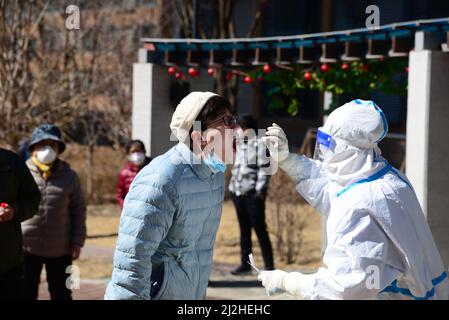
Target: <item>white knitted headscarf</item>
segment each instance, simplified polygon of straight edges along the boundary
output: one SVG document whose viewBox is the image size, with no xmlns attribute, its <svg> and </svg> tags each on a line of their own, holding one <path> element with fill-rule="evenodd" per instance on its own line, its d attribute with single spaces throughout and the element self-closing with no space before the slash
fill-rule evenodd
<svg viewBox="0 0 449 320">
<path fill-rule="evenodd" d="M 210 98 L 217 95 L 217 94 L 210 92 L 192 92 L 185 97 L 181 101 L 176 108 L 175 112 L 173 113 L 172 120 L 170 126 L 171 130 L 176 137 L 179 141 L 185 143 L 188 139 L 189 133 L 192 127 L 195 120 L 200 113 L 202 109 Z"/>
</svg>

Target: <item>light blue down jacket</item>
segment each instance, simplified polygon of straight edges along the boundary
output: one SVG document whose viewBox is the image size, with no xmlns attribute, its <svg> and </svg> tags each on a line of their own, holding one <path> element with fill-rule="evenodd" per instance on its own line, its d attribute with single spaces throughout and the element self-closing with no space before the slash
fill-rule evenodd
<svg viewBox="0 0 449 320">
<path fill-rule="evenodd" d="M 105 299 L 205 299 L 212 262 L 213 247 L 220 220 L 224 195 L 224 175 L 220 173 L 214 174 L 204 162 L 195 165 L 192 159 L 193 154 L 184 144 L 180 143 L 164 154 L 154 159 L 151 163 L 141 170 L 134 180 L 126 197 L 120 222 L 119 233 L 114 258 L 112 278 L 106 290 Z"/>
</svg>

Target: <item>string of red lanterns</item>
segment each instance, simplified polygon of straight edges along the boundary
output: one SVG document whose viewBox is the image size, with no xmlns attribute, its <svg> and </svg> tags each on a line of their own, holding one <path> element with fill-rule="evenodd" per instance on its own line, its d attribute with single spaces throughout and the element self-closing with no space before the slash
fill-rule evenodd
<svg viewBox="0 0 449 320">
<path fill-rule="evenodd" d="M 188 69 L 188 71 L 189 75 L 193 78 L 197 77 L 199 74 L 199 70 L 196 68 L 192 67 Z"/>
<path fill-rule="evenodd" d="M 245 83 L 252 83 L 254 79 L 249 75 L 249 74 L 234 70 L 235 71 L 227 71 L 225 78 L 229 81 L 233 79 L 234 74 L 246 75 L 243 80 Z M 174 76 L 177 79 L 181 79 L 186 77 L 182 73 L 174 67 L 170 66 L 167 70 L 170 76 Z M 193 78 L 194 78 L 200 75 L 199 69 L 191 66 L 188 70 L 188 74 Z M 263 73 L 266 74 L 270 73 L 272 70 L 271 65 L 265 64 L 262 68 Z M 216 72 L 216 68 L 211 67 L 206 71 L 211 77 L 215 76 Z M 261 74 L 256 80 L 263 81 L 263 76 Z"/>
<path fill-rule="evenodd" d="M 236 70 L 231 70 L 226 72 L 225 78 L 227 81 L 231 81 L 235 74 L 243 76 L 243 83 L 250 84 L 254 82 L 254 78 L 248 73 Z M 170 66 L 167 70 L 170 76 L 174 76 L 177 80 L 187 80 L 187 77 L 180 72 L 176 67 Z M 263 74 L 267 74 L 272 72 L 272 67 L 268 64 L 264 64 L 261 69 L 262 73 L 257 76 L 257 79 L 259 82 L 264 80 Z M 188 70 L 188 74 L 193 78 L 198 77 L 200 74 L 199 68 L 191 67 Z M 324 63 L 320 65 L 320 71 L 324 73 L 328 72 L 331 68 L 328 64 Z M 303 75 L 304 79 L 308 81 L 312 80 L 313 76 L 310 71 L 305 71 Z M 214 77 L 217 71 L 215 68 L 211 67 L 207 69 L 208 76 Z M 340 66 L 343 71 L 349 70 L 350 66 L 348 63 L 344 62 Z M 367 63 L 363 63 L 360 67 L 361 70 L 365 72 L 369 70 Z M 405 71 L 408 73 L 409 71 L 409 67 L 406 67 Z M 385 60 L 382 57 L 381 61 Z"/>
</svg>

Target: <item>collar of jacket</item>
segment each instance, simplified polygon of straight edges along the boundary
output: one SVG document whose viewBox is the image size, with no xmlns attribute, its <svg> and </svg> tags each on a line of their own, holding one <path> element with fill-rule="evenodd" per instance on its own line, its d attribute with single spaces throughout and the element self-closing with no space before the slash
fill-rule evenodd
<svg viewBox="0 0 449 320">
<path fill-rule="evenodd" d="M 52 165 L 52 170 L 51 168 L 52 174 L 53 174 L 60 169 L 62 165 L 64 165 L 63 161 L 58 158 L 57 158 L 53 164 Z M 32 164 L 32 166 L 29 166 L 30 171 L 40 172 L 39 168 L 37 167 L 35 163 L 32 162 L 31 158 L 29 158 L 26 162 Z"/>
<path fill-rule="evenodd" d="M 214 174 L 210 168 L 201 160 L 183 143 L 179 142 L 175 147 L 177 151 L 178 151 L 182 158 L 183 163 L 189 164 L 192 168 L 196 175 L 201 179 L 205 180 L 209 179 Z"/>
<path fill-rule="evenodd" d="M 125 165 L 124 168 L 125 169 L 135 172 L 138 172 L 151 162 L 152 159 L 150 157 L 146 157 L 144 162 L 140 167 L 135 165 L 130 161 L 128 159 Z"/>
<path fill-rule="evenodd" d="M 125 166 L 125 169 L 133 172 L 137 172 L 141 169 L 139 167 L 129 161 L 128 160 Z"/>
</svg>

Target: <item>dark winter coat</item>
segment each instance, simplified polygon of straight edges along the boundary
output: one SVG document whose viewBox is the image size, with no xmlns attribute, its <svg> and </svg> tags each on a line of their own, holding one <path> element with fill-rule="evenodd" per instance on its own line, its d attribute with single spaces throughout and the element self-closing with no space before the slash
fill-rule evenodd
<svg viewBox="0 0 449 320">
<path fill-rule="evenodd" d="M 0 222 L 0 274 L 7 272 L 21 264 L 22 260 L 22 245 L 21 222 L 32 217 L 38 209 L 41 196 L 38 188 L 29 170 L 21 158 L 13 152 L 2 149 L 0 149 L 0 201 L 8 204 L 14 207 L 16 213 L 11 221 Z"/>
</svg>

